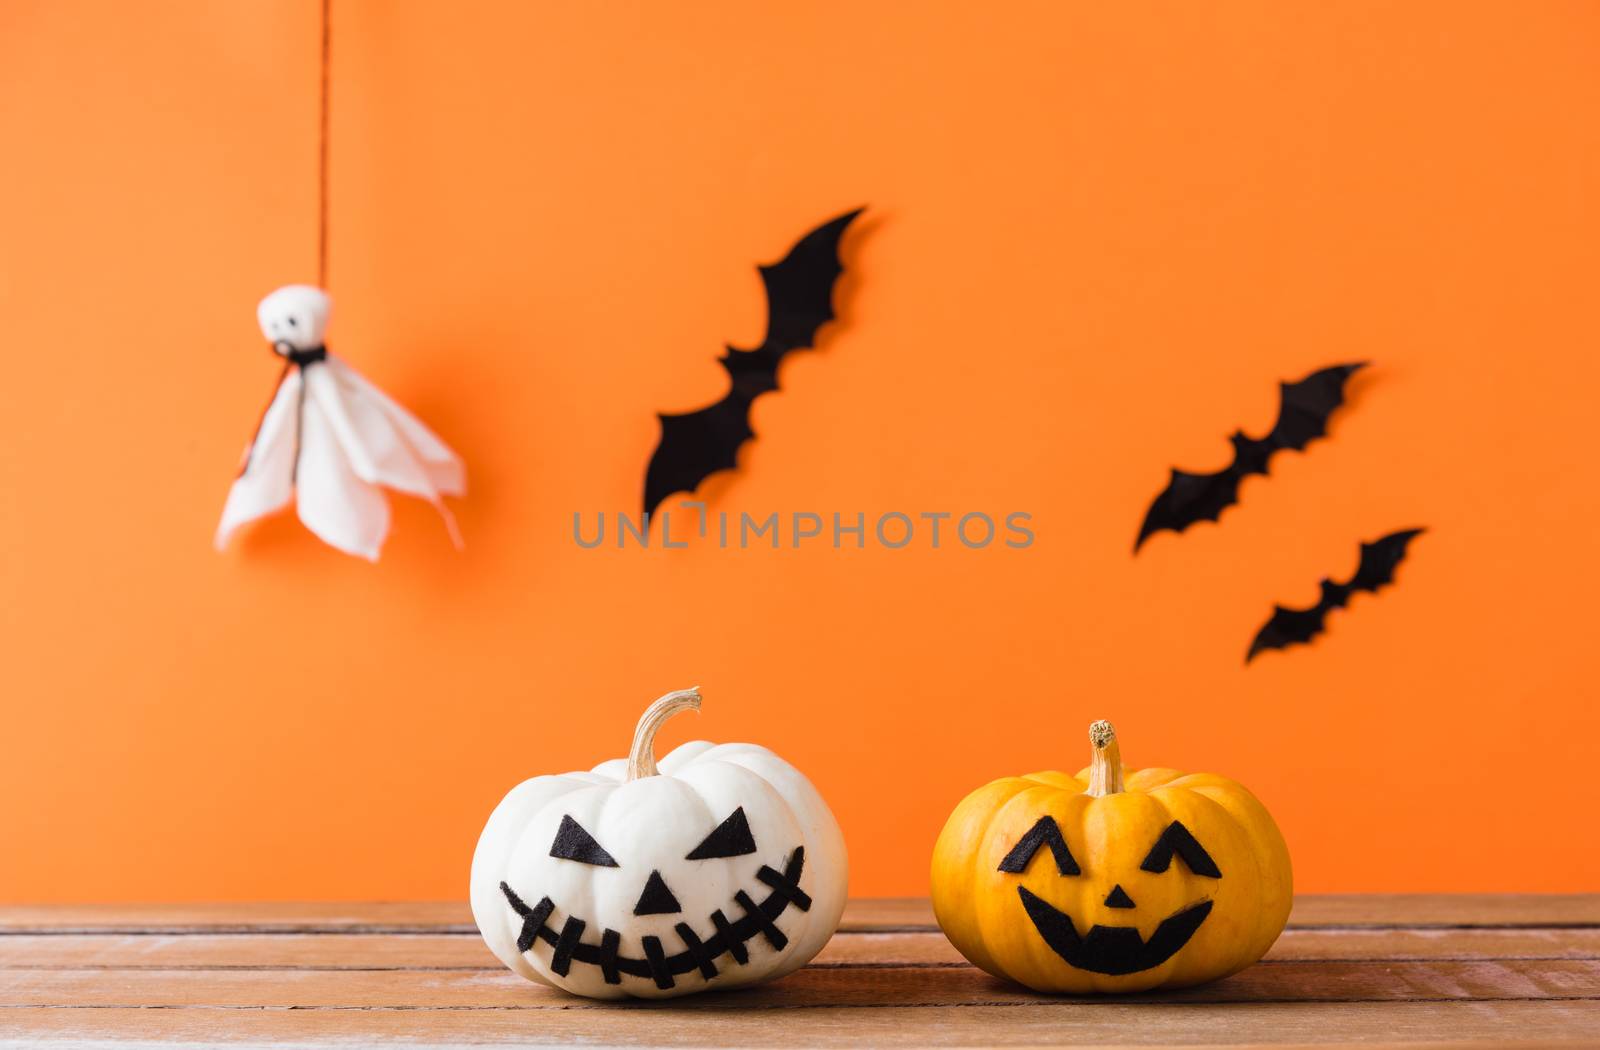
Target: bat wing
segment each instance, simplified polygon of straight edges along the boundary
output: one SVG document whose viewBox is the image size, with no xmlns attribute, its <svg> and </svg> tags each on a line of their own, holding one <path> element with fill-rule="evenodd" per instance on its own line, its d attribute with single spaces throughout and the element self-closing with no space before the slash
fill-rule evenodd
<svg viewBox="0 0 1600 1050">
<path fill-rule="evenodd" d="M 834 286 L 843 269 L 838 256 L 838 246 L 844 232 L 864 209 L 855 209 L 822 225 L 805 235 L 779 263 L 759 268 L 766 289 L 768 304 L 768 327 L 763 345 L 756 352 L 780 357 L 788 351 L 810 346 L 819 328 L 836 317 L 831 303 Z"/>
<path fill-rule="evenodd" d="M 1323 630 L 1326 614 L 1331 607 L 1328 602 L 1327 593 L 1328 582 L 1324 581 L 1324 596 L 1316 605 L 1308 609 L 1297 610 L 1275 605 L 1272 615 L 1253 640 L 1246 658 L 1247 664 L 1262 650 L 1286 648 L 1291 645 L 1308 643 Z"/>
<path fill-rule="evenodd" d="M 1230 439 L 1235 452 L 1230 466 L 1212 474 L 1195 474 L 1173 468 L 1168 486 L 1155 498 L 1147 512 L 1135 544 L 1136 553 L 1150 535 L 1164 529 L 1180 533 L 1198 521 L 1218 521 L 1223 510 L 1237 502 L 1240 481 L 1251 474 L 1267 474 L 1270 457 L 1281 449 L 1303 450 L 1313 439 L 1326 435 L 1329 417 L 1343 403 L 1346 380 L 1366 364 L 1362 362 L 1327 367 L 1297 382 L 1280 384 L 1280 405 L 1278 418 L 1267 437 L 1256 439 L 1237 431 Z"/>
<path fill-rule="evenodd" d="M 1276 605 L 1270 619 L 1258 632 L 1247 654 L 1247 663 L 1263 650 L 1284 648 L 1293 644 L 1309 643 L 1323 630 L 1326 614 L 1333 609 L 1346 606 L 1352 594 L 1359 592 L 1374 592 L 1393 581 L 1396 568 L 1405 557 L 1409 543 L 1425 530 L 1409 529 L 1389 534 L 1372 543 L 1362 543 L 1359 563 L 1355 573 L 1348 582 L 1341 584 L 1325 578 L 1321 584 L 1322 597 L 1311 609 L 1295 610 Z"/>
<path fill-rule="evenodd" d="M 289 503 L 294 494 L 294 466 L 299 439 L 298 405 L 302 380 L 300 369 L 292 368 L 285 371 L 244 456 L 243 468 L 230 489 L 214 539 L 216 549 L 223 549 L 235 531 L 243 525 L 281 509 Z"/>
<path fill-rule="evenodd" d="M 301 522 L 324 542 L 345 553 L 376 562 L 391 522 L 388 502 L 378 485 L 363 479 L 353 465 L 321 400 L 308 396 L 302 410 L 301 446 L 295 484 L 297 511 Z"/>
<path fill-rule="evenodd" d="M 1266 446 L 1265 456 L 1280 449 L 1302 450 L 1313 440 L 1326 435 L 1328 422 L 1333 412 L 1343 404 L 1346 382 L 1355 372 L 1366 366 L 1367 362 L 1356 362 L 1323 368 L 1297 382 L 1280 384 L 1280 413 L 1272 430 L 1261 443 Z M 1260 473 L 1266 473 L 1266 465 L 1263 457 Z"/>
<path fill-rule="evenodd" d="M 647 470 L 644 499 L 644 510 L 651 513 L 671 492 L 692 491 L 711 473 L 736 467 L 739 447 L 755 435 L 749 424 L 749 409 L 752 398 L 740 398 L 735 391 L 708 408 L 681 415 L 660 415 L 661 437 Z"/>
<path fill-rule="evenodd" d="M 1148 510 L 1135 545 L 1135 552 L 1152 533 L 1164 529 L 1180 532 L 1199 520 L 1217 521 L 1224 509 L 1237 501 L 1237 493 L 1242 473 L 1231 465 L 1225 470 L 1211 474 L 1195 474 L 1173 468 L 1168 486 L 1155 498 Z"/>
<path fill-rule="evenodd" d="M 694 490 L 710 474 L 735 467 L 740 446 L 755 435 L 749 424 L 749 409 L 756 397 L 777 388 L 777 369 L 786 353 L 811 346 L 820 327 L 835 317 L 831 297 L 842 268 L 837 249 L 844 231 L 861 212 L 861 208 L 833 219 L 805 235 L 778 264 L 759 267 L 766 293 L 768 309 L 767 332 L 762 346 L 752 350 L 730 348 L 721 361 L 730 378 L 730 392 L 719 402 L 691 413 L 661 416 L 661 436 L 646 472 L 643 509 L 650 513 L 672 492 Z"/>
<path fill-rule="evenodd" d="M 1357 571 L 1347 586 L 1350 591 L 1374 592 L 1393 582 L 1396 568 L 1406 556 L 1410 542 L 1425 530 L 1419 528 L 1398 531 L 1385 536 L 1370 544 L 1362 543 L 1360 560 Z"/>
</svg>

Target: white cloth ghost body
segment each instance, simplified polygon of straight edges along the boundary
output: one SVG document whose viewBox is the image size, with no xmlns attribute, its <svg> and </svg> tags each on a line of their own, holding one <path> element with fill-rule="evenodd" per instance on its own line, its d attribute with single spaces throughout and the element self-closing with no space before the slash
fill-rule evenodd
<svg viewBox="0 0 1600 1050">
<path fill-rule="evenodd" d="M 439 510 L 456 545 L 462 545 L 455 522 L 442 497 L 465 494 L 465 470 L 461 459 L 421 422 L 322 345 L 331 301 L 319 288 L 293 284 L 272 292 L 258 306 L 258 320 L 266 338 L 286 361 L 280 383 L 245 454 L 243 468 L 231 487 L 214 542 L 220 550 L 239 527 L 295 502 L 299 518 L 319 539 L 344 552 L 376 561 L 389 528 L 390 514 L 381 486 L 426 499 Z"/>
</svg>

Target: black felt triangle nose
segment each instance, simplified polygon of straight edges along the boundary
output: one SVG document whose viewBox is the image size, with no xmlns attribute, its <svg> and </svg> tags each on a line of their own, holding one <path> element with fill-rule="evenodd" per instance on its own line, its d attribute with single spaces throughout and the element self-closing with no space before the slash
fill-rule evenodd
<svg viewBox="0 0 1600 1050">
<path fill-rule="evenodd" d="M 682 911 L 680 904 L 657 870 L 652 872 L 647 881 L 635 907 L 634 914 L 639 916 L 657 914 L 675 914 Z"/>
<path fill-rule="evenodd" d="M 1118 883 L 1103 902 L 1108 908 L 1131 909 L 1136 907 L 1135 903 Z"/>
</svg>

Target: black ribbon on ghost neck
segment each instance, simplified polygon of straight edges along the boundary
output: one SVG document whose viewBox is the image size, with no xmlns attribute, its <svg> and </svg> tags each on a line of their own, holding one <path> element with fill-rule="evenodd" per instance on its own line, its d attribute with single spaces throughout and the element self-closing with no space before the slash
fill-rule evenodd
<svg viewBox="0 0 1600 1050">
<path fill-rule="evenodd" d="M 324 361 L 328 355 L 325 345 L 319 345 L 305 349 L 296 348 L 285 342 L 274 343 L 274 351 L 285 357 L 288 364 L 303 366 Z"/>
<path fill-rule="evenodd" d="M 297 348 L 286 342 L 280 341 L 273 344 L 273 351 L 285 359 L 285 363 L 266 406 L 263 410 L 251 438 L 238 476 L 242 477 L 250 468 L 265 418 L 291 368 L 299 366 L 302 370 L 311 365 L 325 361 L 327 357 L 327 350 L 324 344 L 304 349 Z M 300 454 L 300 432 L 303 422 L 306 387 L 302 381 L 298 399 L 294 465 L 292 480 L 297 480 Z"/>
</svg>

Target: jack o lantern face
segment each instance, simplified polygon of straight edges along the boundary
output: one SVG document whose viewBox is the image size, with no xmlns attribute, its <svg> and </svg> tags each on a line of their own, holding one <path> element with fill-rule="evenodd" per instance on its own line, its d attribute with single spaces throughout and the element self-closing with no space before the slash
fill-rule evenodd
<svg viewBox="0 0 1600 1050">
<path fill-rule="evenodd" d="M 1070 966 L 1093 973 L 1116 976 L 1140 972 L 1162 965 L 1187 944 L 1212 912 L 1213 901 L 1207 898 L 1186 905 L 1164 918 L 1146 940 L 1137 926 L 1094 924 L 1082 935 L 1070 916 L 1020 884 L 1017 888 L 1021 906 L 1045 944 Z M 1021 875 L 1039 850 L 1048 847 L 1058 874 L 1065 879 L 1085 875 L 1052 816 L 1041 817 L 1004 857 L 997 868 L 1002 873 Z M 1222 872 L 1193 834 L 1179 820 L 1168 823 L 1139 866 L 1141 871 L 1160 875 L 1168 871 L 1176 854 L 1194 875 L 1221 880 Z M 1132 911 L 1139 906 L 1118 881 L 1104 899 L 1104 907 Z"/>
<path fill-rule="evenodd" d="M 586 919 L 566 910 L 558 930 L 551 922 L 558 905 L 548 894 L 531 905 L 507 881 L 499 884 L 507 904 L 522 922 L 516 948 L 525 954 L 541 942 L 552 947 L 549 970 L 565 978 L 575 962 L 596 967 L 607 984 L 620 984 L 624 976 L 649 979 L 660 989 L 673 989 L 680 977 L 696 972 L 707 981 L 717 976 L 724 965 L 748 965 L 756 941 L 778 953 L 790 943 L 776 921 L 793 905 L 799 911 L 809 911 L 812 900 L 799 886 L 805 860 L 803 845 L 788 852 L 782 871 L 762 863 L 754 871 L 757 892 L 766 891 L 759 902 L 748 889 L 739 889 L 726 904 L 695 922 L 681 920 L 685 910 L 672 883 L 677 880 L 680 890 L 699 889 L 705 873 L 696 874 L 694 862 L 730 859 L 757 853 L 757 843 L 742 805 L 680 856 L 692 865 L 663 874 L 662 858 L 638 866 L 649 872 L 638 882 L 637 896 L 628 891 L 633 919 L 622 931 L 590 916 Z M 589 869 L 617 869 L 612 880 L 629 878 L 626 852 L 620 860 L 572 815 L 564 813 L 549 845 L 548 858 Z M 623 945 L 624 935 L 642 949 L 643 957 L 629 955 Z M 654 924 L 663 922 L 681 947 L 662 943 L 665 931 Z M 592 925 L 603 927 L 598 940 L 584 938 Z M 656 843 L 639 853 L 657 853 L 662 846 Z"/>
</svg>

